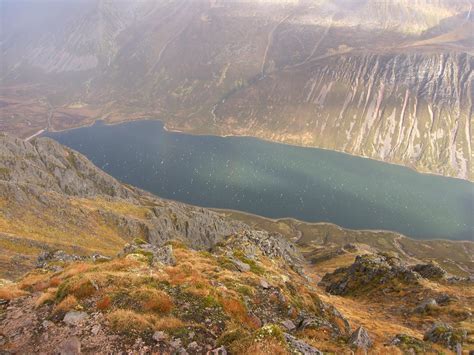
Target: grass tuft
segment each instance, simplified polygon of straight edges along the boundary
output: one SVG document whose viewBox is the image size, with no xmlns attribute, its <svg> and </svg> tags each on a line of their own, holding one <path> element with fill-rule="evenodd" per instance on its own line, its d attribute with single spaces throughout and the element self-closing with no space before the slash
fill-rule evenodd
<svg viewBox="0 0 474 355">
<path fill-rule="evenodd" d="M 74 309 L 78 306 L 78 302 L 76 298 L 72 295 L 69 295 L 66 297 L 58 304 L 56 306 L 54 309 L 53 313 L 58 314 L 63 314 L 69 311 Z"/>
<path fill-rule="evenodd" d="M 143 315 L 135 312 L 131 310 L 117 309 L 108 315 L 108 319 L 110 323 L 111 328 L 115 331 L 119 333 L 126 334 L 138 334 L 153 330 L 153 316 L 147 315 Z"/>
</svg>

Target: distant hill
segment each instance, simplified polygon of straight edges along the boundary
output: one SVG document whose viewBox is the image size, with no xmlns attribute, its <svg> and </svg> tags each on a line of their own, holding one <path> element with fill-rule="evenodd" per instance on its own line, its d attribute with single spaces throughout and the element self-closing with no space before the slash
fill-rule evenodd
<svg viewBox="0 0 474 355">
<path fill-rule="evenodd" d="M 194 133 L 249 135 L 299 145 L 321 147 L 403 164 L 427 172 L 432 172 L 473 180 L 472 162 L 473 30 L 472 1 L 340 0 L 308 1 L 226 1 L 216 0 L 130 1 L 110 2 L 95 0 L 67 2 L 42 0 L 33 2 L 2 0 L 2 25 L 0 31 L 0 107 L 2 118 L 0 129 L 24 138 L 44 128 L 55 130 L 88 124 L 99 117 L 111 122 L 149 117 L 163 119 L 168 127 Z"/>
</svg>

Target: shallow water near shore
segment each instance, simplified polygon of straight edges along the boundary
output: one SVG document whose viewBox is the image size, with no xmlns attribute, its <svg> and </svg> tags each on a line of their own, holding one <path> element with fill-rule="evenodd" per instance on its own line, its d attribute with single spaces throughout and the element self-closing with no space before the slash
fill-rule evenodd
<svg viewBox="0 0 474 355">
<path fill-rule="evenodd" d="M 350 229 L 382 229 L 396 231 L 417 239 L 433 239 L 474 240 L 474 183 L 462 180 L 418 173 L 408 168 L 322 149 L 298 147 L 264 141 L 248 137 L 198 136 L 166 131 L 160 121 L 145 120 L 105 126 L 101 121 L 92 126 L 59 132 L 45 132 L 41 136 L 47 136 L 84 154 L 99 167 L 121 181 L 144 189 L 163 197 L 201 206 L 239 210 L 272 218 L 291 217 L 310 222 L 331 222 Z"/>
</svg>

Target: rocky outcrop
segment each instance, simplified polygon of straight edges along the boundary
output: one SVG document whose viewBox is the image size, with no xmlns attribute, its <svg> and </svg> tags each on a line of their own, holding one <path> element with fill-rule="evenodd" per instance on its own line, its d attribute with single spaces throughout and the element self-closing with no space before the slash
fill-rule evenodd
<svg viewBox="0 0 474 355">
<path fill-rule="evenodd" d="M 416 354 L 425 352 L 425 343 L 421 340 L 411 336 L 404 334 L 397 334 L 392 340 L 389 345 L 394 345 L 398 347 L 404 351 L 412 353 L 416 353 Z"/>
<path fill-rule="evenodd" d="M 159 201 L 159 205 L 153 207 L 145 220 L 117 214 L 110 211 L 102 211 L 100 212 L 106 221 L 122 230 L 124 234 L 132 238 L 140 236 L 151 244 L 158 245 L 162 245 L 172 239 L 178 238 L 184 242 L 192 248 L 206 250 L 211 248 L 225 237 L 243 230 L 250 230 L 250 227 L 241 222 L 224 219 L 222 215 L 207 209 L 193 207 L 180 203 L 172 201 L 164 201 L 154 197 L 154 201 Z"/>
<path fill-rule="evenodd" d="M 125 245 L 123 252 L 118 255 L 124 256 L 131 254 L 137 254 L 145 256 L 149 261 L 151 265 L 161 264 L 166 265 L 175 265 L 176 263 L 175 256 L 174 258 L 172 245 L 167 245 L 160 247 L 138 240 L 133 244 L 129 244 Z"/>
<path fill-rule="evenodd" d="M 94 250 L 98 240 L 103 240 L 103 233 L 110 233 L 111 229 L 115 235 L 116 253 L 120 250 L 125 242 L 140 238 L 156 246 L 162 246 L 172 239 L 178 239 L 195 249 L 208 250 L 226 237 L 252 228 L 241 222 L 227 219 L 221 214 L 205 209 L 161 199 L 144 191 L 124 185 L 96 167 L 82 155 L 46 138 L 38 138 L 30 142 L 0 134 L 0 201 L 3 201 L 1 217 L 8 226 L 25 226 L 24 236 L 17 236 L 18 228 L 14 227 L 4 230 L 9 233 L 0 237 L 11 240 L 22 240 L 25 245 L 21 250 L 31 248 L 45 250 L 44 258 L 52 257 L 59 260 L 61 255 L 52 256 L 47 253 L 63 250 L 68 254 L 79 256 L 89 255 L 96 251 L 110 256 L 115 253 L 109 249 L 114 246 L 107 243 L 106 251 L 99 248 Z M 27 268 L 33 261 L 30 253 L 25 257 L 22 253 L 19 257 Z M 82 243 L 72 242 L 76 235 L 84 233 L 83 240 L 90 238 L 90 243 Z M 140 209 L 139 215 L 127 211 Z M 36 229 L 32 231 L 29 225 L 34 225 Z M 19 274 L 26 268 L 18 268 Z"/>
<path fill-rule="evenodd" d="M 336 269 L 333 273 L 329 273 L 324 276 L 319 285 L 325 287 L 327 292 L 337 295 L 345 295 L 362 291 L 365 293 L 374 289 L 390 287 L 393 281 L 397 281 L 406 284 L 417 284 L 420 278 L 420 276 L 405 265 L 401 261 L 398 257 L 383 253 L 369 254 L 357 256 L 354 263 L 350 266 Z"/>
<path fill-rule="evenodd" d="M 243 233 L 239 233 L 231 236 L 222 241 L 222 243 L 217 244 L 217 248 L 222 247 L 226 250 L 241 250 L 247 259 L 254 259 L 256 255 L 261 254 L 273 259 L 281 259 L 286 263 L 296 268 L 301 267 L 304 259 L 296 245 L 281 235 L 276 233 L 271 233 L 264 231 L 244 231 Z"/>
<path fill-rule="evenodd" d="M 174 240 L 161 247 L 138 239 L 126 246 L 121 254 L 108 260 L 77 258 L 60 251 L 41 256 L 41 262 L 61 263 L 62 269 L 52 270 L 46 268 L 28 276 L 24 284 L 18 283 L 26 289 L 16 295 L 10 292 L 6 305 L 1 305 L 2 334 L 0 339 L 6 347 L 14 352 L 29 353 L 39 352 L 52 353 L 64 342 L 67 349 L 98 353 L 172 353 L 259 354 L 261 349 L 272 347 L 283 353 L 323 354 L 299 333 L 311 331 L 324 333 L 330 343 L 340 342 L 340 338 L 348 336 L 350 328 L 348 322 L 337 309 L 321 300 L 306 278 L 292 271 L 293 261 L 301 258 L 289 243 L 282 241 L 278 235 L 253 231 L 227 237 L 209 252 L 198 251 L 188 248 L 181 240 Z M 249 268 L 238 270 L 228 260 L 227 254 L 248 261 Z M 236 249 L 236 242 L 240 236 L 244 241 L 242 249 Z M 242 250 L 249 252 L 248 258 L 242 255 Z M 77 339 L 69 341 L 71 334 Z M 1 290 L 0 298 L 7 293 Z"/>
<path fill-rule="evenodd" d="M 435 299 L 431 298 L 428 298 L 420 303 L 414 310 L 414 312 L 419 313 L 425 313 L 435 309 L 438 307 L 438 304 Z"/>
<path fill-rule="evenodd" d="M 45 267 L 51 263 L 55 263 L 59 262 L 64 263 L 68 262 L 84 260 L 85 257 L 77 255 L 72 255 L 65 252 L 61 250 L 51 251 L 42 252 L 37 258 L 36 267 L 41 268 Z"/>
<path fill-rule="evenodd" d="M 432 262 L 428 264 L 418 264 L 412 267 L 411 269 L 416 272 L 421 276 L 424 278 L 431 280 L 440 280 L 446 277 L 447 276 L 447 272 L 437 264 L 433 262 Z"/>
<path fill-rule="evenodd" d="M 424 336 L 424 340 L 440 344 L 455 351 L 458 345 L 462 345 L 467 338 L 467 331 L 464 329 L 454 329 L 451 325 L 443 323 L 438 323 L 433 325 L 430 329 L 428 329 Z"/>
</svg>

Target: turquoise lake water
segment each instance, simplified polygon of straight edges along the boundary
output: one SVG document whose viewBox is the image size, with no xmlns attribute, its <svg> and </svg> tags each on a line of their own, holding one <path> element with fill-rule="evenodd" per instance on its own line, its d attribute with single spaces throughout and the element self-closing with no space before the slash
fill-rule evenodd
<svg viewBox="0 0 474 355">
<path fill-rule="evenodd" d="M 407 168 L 321 149 L 296 147 L 245 137 L 196 136 L 165 131 L 160 121 L 148 120 L 109 126 L 99 122 L 92 126 L 61 132 L 43 134 L 84 154 L 99 167 L 111 175 L 124 182 L 152 192 L 159 196 L 205 207 L 235 209 L 273 218 L 291 217 L 310 222 L 331 222 L 347 228 L 360 229 L 383 229 L 397 231 L 414 238 L 423 239 L 439 238 L 473 240 L 474 232 L 474 184 L 461 180 L 417 173 Z"/>
</svg>

